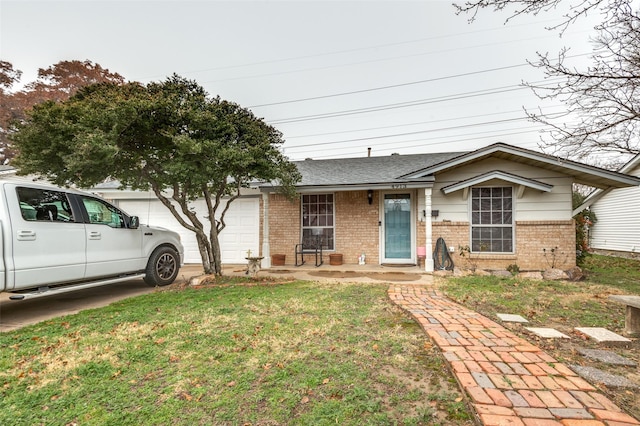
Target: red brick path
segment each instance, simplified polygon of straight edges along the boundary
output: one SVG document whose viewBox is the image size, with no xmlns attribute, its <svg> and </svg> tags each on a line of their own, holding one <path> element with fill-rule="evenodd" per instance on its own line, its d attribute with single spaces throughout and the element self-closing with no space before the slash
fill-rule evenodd
<svg viewBox="0 0 640 426">
<path fill-rule="evenodd" d="M 614 403 L 566 366 L 558 362 L 539 348 L 522 339 L 495 322 L 444 297 L 435 290 L 413 285 L 392 284 L 388 292 L 391 300 L 411 314 L 420 324 L 427 334 L 442 351 L 460 385 L 469 397 L 473 408 L 482 424 L 489 426 L 499 425 L 572 426 L 615 426 L 640 425 L 639 421 L 624 412 Z"/>
</svg>

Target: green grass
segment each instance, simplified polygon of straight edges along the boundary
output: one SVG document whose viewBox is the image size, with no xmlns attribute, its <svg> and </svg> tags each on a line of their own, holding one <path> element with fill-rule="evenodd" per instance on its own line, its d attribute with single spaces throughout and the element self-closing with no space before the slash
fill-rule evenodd
<svg viewBox="0 0 640 426">
<path fill-rule="evenodd" d="M 451 298 L 487 316 L 494 318 L 496 313 L 509 313 L 523 315 L 535 326 L 565 323 L 569 325 L 591 327 L 606 327 L 620 332 L 624 326 L 624 306 L 607 300 L 610 294 L 640 294 L 640 260 L 593 255 L 586 258 L 583 269 L 587 277 L 584 281 L 573 282 L 563 281 L 544 281 L 515 278 L 502 278 L 491 276 L 473 276 L 447 279 L 443 284 L 442 290 Z"/>
<path fill-rule="evenodd" d="M 236 280 L 213 287 L 197 289 L 171 289 L 125 300 L 107 307 L 48 321 L 0 335 L 0 425 L 68 424 L 97 425 L 287 424 L 308 425 L 337 424 L 370 425 L 471 424 L 469 412 L 438 351 L 429 345 L 423 331 L 386 298 L 387 285 L 295 283 L 276 285 L 267 283 L 244 285 Z"/>
</svg>

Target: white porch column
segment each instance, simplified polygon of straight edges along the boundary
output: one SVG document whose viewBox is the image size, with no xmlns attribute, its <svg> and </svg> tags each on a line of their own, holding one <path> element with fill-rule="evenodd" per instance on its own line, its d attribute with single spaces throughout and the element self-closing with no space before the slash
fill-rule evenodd
<svg viewBox="0 0 640 426">
<path fill-rule="evenodd" d="M 269 236 L 269 193 L 263 191 L 262 196 L 263 218 L 263 226 L 262 257 L 263 255 L 262 266 L 264 268 L 270 268 L 271 266 Z"/>
<path fill-rule="evenodd" d="M 425 243 L 426 254 L 425 263 L 425 272 L 433 272 L 434 270 L 433 250 L 432 233 L 432 218 L 431 214 L 432 206 L 432 188 L 429 187 L 424 189 L 425 199 L 425 231 L 426 236 Z"/>
</svg>

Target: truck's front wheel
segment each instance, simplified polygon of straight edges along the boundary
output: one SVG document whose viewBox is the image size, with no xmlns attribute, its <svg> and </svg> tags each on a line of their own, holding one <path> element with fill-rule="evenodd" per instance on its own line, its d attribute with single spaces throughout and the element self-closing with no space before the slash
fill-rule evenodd
<svg viewBox="0 0 640 426">
<path fill-rule="evenodd" d="M 180 261 L 178 253 L 170 247 L 160 247 L 153 252 L 149 259 L 145 272 L 144 281 L 151 286 L 165 286 L 171 284 L 175 279 L 178 273 Z"/>
</svg>

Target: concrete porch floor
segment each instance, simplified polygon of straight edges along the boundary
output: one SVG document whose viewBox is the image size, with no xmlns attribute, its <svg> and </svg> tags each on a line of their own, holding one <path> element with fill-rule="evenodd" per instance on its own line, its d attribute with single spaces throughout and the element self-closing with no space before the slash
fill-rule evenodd
<svg viewBox="0 0 640 426">
<path fill-rule="evenodd" d="M 321 281 L 379 282 L 400 282 L 410 284 L 433 284 L 433 275 L 425 272 L 422 268 L 412 265 L 393 266 L 389 265 L 369 264 L 362 265 L 354 264 L 330 265 L 328 261 L 317 267 L 313 262 L 296 267 L 293 263 L 262 269 L 258 272 L 258 277 L 288 277 L 304 280 Z M 223 275 L 244 275 L 247 269 L 247 265 L 241 264 L 223 264 Z M 182 269 L 194 267 L 201 270 L 201 265 L 186 265 Z"/>
</svg>

